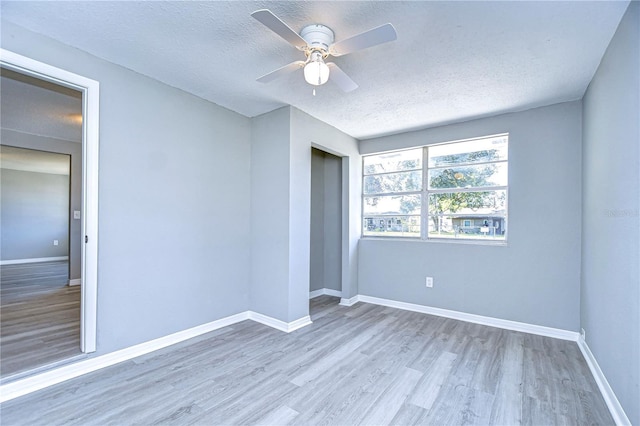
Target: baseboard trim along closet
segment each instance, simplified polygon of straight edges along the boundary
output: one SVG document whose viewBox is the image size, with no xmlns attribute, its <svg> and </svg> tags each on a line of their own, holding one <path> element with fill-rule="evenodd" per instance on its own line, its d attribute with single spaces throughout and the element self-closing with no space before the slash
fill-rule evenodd
<svg viewBox="0 0 640 426">
<path fill-rule="evenodd" d="M 617 426 L 618 425 L 632 425 L 606 378 L 585 340 L 584 340 L 581 335 L 577 341 L 578 345 L 595 380 L 609 410 Z"/>
<path fill-rule="evenodd" d="M 22 259 L 4 260 L 0 261 L 0 266 L 18 264 L 36 263 L 45 262 L 62 261 L 69 260 L 69 256 L 60 256 L 56 257 L 36 258 Z"/>
<path fill-rule="evenodd" d="M 406 310 L 434 315 L 484 325 L 515 331 L 572 341 L 578 341 L 579 333 L 570 331 L 542 326 L 495 318 L 439 308 L 380 298 L 362 295 L 357 295 L 357 301 L 396 308 Z"/>
<path fill-rule="evenodd" d="M 312 323 L 310 317 L 306 316 L 289 323 L 261 314 L 251 311 L 246 311 L 156 339 L 103 355 L 86 359 L 35 375 L 14 381 L 0 386 L 0 403 L 10 400 L 80 376 L 104 368 L 129 360 L 189 339 L 245 320 L 252 320 L 288 333 Z"/>
<path fill-rule="evenodd" d="M 81 277 L 76 279 L 71 279 L 68 281 L 68 285 L 71 286 L 76 286 L 81 285 L 82 281 Z"/>
<path fill-rule="evenodd" d="M 322 288 L 322 289 L 315 290 L 310 292 L 309 295 L 309 299 L 312 299 L 323 295 L 327 295 L 336 297 L 340 297 L 342 296 L 342 292 L 340 291 L 326 288 Z"/>
<path fill-rule="evenodd" d="M 360 301 L 360 296 L 356 295 L 356 296 L 346 299 L 348 298 L 341 298 L 340 305 L 348 307 L 352 306 L 355 304 L 359 301 Z"/>
<path fill-rule="evenodd" d="M 294 321 L 288 323 L 265 315 L 251 311 L 249 311 L 249 319 L 287 333 L 289 333 L 312 323 L 310 316 L 306 316 Z"/>
</svg>

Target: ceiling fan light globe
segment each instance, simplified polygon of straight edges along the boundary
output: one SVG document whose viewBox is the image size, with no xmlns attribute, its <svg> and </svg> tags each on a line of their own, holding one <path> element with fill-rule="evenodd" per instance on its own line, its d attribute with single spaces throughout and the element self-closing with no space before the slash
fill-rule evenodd
<svg viewBox="0 0 640 426">
<path fill-rule="evenodd" d="M 330 71 L 328 66 L 322 61 L 311 61 L 305 65 L 304 70 L 304 75 L 305 79 L 309 84 L 317 86 L 325 84 L 328 80 Z"/>
</svg>

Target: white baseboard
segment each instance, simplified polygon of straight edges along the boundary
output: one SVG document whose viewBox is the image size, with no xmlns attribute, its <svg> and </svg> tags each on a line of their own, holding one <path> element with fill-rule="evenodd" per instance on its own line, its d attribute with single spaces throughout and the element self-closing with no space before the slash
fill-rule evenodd
<svg viewBox="0 0 640 426">
<path fill-rule="evenodd" d="M 581 335 L 577 342 L 579 347 L 594 378 L 612 416 L 617 426 L 618 425 L 631 425 L 631 423 L 623 409 L 614 392 L 608 382 L 604 374 L 600 368 L 593 354 Z"/>
<path fill-rule="evenodd" d="M 340 305 L 349 307 L 352 306 L 361 300 L 359 295 L 357 295 L 353 297 L 348 299 L 346 298 L 341 298 Z"/>
<path fill-rule="evenodd" d="M 292 332 L 299 329 L 311 324 L 313 324 L 309 315 L 306 316 L 302 317 L 297 320 L 293 321 L 288 324 L 288 328 L 286 331 L 287 333 Z"/>
<path fill-rule="evenodd" d="M 336 297 L 341 297 L 342 295 L 342 291 L 340 291 L 332 289 L 325 288 L 324 291 L 324 295 L 326 295 Z"/>
<path fill-rule="evenodd" d="M 249 319 L 271 327 L 284 332 L 289 333 L 312 323 L 311 319 L 308 315 L 299 319 L 288 323 L 253 311 L 248 311 Z"/>
<path fill-rule="evenodd" d="M 320 289 L 309 292 L 309 299 L 312 299 L 323 295 L 327 295 L 336 297 L 340 297 L 342 296 L 342 292 L 337 290 L 325 288 Z"/>
<path fill-rule="evenodd" d="M 68 285 L 71 286 L 76 286 L 81 285 L 82 281 L 81 277 L 76 279 L 72 279 L 68 280 Z"/>
<path fill-rule="evenodd" d="M 427 306 L 362 295 L 358 295 L 358 301 L 396 308 L 406 310 L 434 315 L 484 325 L 515 331 L 572 341 L 577 341 L 580 333 L 570 331 L 542 326 L 495 318 Z"/>
<path fill-rule="evenodd" d="M 4 402 L 50 386 L 130 359 L 155 351 L 214 330 L 249 319 L 249 312 L 243 312 L 237 314 L 146 342 L 100 356 L 64 366 L 0 386 L 0 402 Z"/>
<path fill-rule="evenodd" d="M 320 296 L 324 294 L 324 292 L 323 294 L 324 289 L 318 289 L 309 292 L 309 299 L 312 299 Z"/>
<path fill-rule="evenodd" d="M 24 259 L 4 260 L 0 261 L 0 266 L 6 265 L 19 264 L 46 262 L 59 261 L 67 260 L 70 258 L 67 256 L 60 256 L 58 257 L 34 258 Z"/>
</svg>

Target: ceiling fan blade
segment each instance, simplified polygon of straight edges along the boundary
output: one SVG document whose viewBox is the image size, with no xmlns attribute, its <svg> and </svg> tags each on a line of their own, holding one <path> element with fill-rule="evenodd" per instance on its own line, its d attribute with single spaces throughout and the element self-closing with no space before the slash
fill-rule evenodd
<svg viewBox="0 0 640 426">
<path fill-rule="evenodd" d="M 267 9 L 262 9 L 254 12 L 250 15 L 267 27 L 294 46 L 300 50 L 304 50 L 307 45 L 306 41 L 298 34 L 269 10 Z"/>
<path fill-rule="evenodd" d="M 345 92 L 350 92 L 358 88 L 358 85 L 340 68 L 334 63 L 326 63 L 330 70 L 329 79 L 336 84 L 339 88 Z"/>
<path fill-rule="evenodd" d="M 264 83 L 268 83 L 284 75 L 288 74 L 297 70 L 305 66 L 305 61 L 296 61 L 273 71 L 257 79 L 258 82 Z"/>
<path fill-rule="evenodd" d="M 335 43 L 329 47 L 329 53 L 333 56 L 340 56 L 381 44 L 392 41 L 397 39 L 397 34 L 392 24 L 388 23 L 354 36 L 336 43 Z"/>
</svg>

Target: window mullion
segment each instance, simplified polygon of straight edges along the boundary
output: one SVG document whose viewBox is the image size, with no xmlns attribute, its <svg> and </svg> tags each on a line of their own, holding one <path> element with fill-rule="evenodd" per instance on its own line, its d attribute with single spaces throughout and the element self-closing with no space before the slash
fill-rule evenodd
<svg viewBox="0 0 640 426">
<path fill-rule="evenodd" d="M 363 170 L 363 176 L 366 177 L 378 176 L 394 174 L 407 173 L 413 172 L 422 170 L 419 168 L 415 169 L 397 170 L 396 171 L 382 172 L 366 174 L 365 174 Z"/>
<path fill-rule="evenodd" d="M 428 168 L 428 147 L 424 146 L 422 154 L 423 154 L 422 165 L 422 182 L 421 217 L 421 239 L 426 240 L 428 236 Z"/>
<path fill-rule="evenodd" d="M 508 186 L 487 186 L 485 187 L 457 187 L 453 188 L 433 189 L 429 190 L 432 194 L 443 193 L 449 193 L 472 192 L 486 192 L 491 191 L 506 190 Z"/>
<path fill-rule="evenodd" d="M 405 192 L 393 192 L 377 193 L 363 194 L 364 198 L 371 197 L 395 196 L 414 195 L 420 195 L 422 191 L 409 191 Z"/>
<path fill-rule="evenodd" d="M 504 163 L 507 164 L 509 159 L 500 159 L 496 160 L 481 162 L 467 162 L 443 165 L 438 166 L 428 167 L 432 170 L 445 169 L 449 169 L 458 167 L 479 166 Z"/>
</svg>

